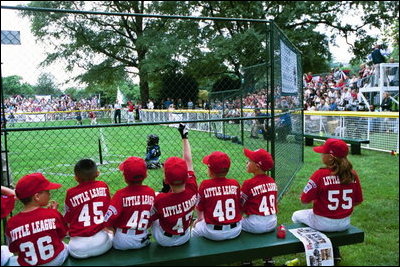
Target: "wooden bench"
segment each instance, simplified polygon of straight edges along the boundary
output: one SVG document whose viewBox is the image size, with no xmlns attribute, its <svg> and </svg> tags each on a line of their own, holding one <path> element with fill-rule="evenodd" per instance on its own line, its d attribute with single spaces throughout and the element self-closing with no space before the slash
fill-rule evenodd
<svg viewBox="0 0 400 267">
<path fill-rule="evenodd" d="M 189 243 L 176 247 L 162 247 L 153 241 L 148 247 L 136 250 L 121 251 L 112 249 L 103 255 L 86 259 L 75 259 L 70 256 L 62 266 L 113 266 L 158 265 L 185 266 L 195 265 L 199 266 L 225 264 L 290 254 L 304 252 L 304 247 L 301 241 L 287 230 L 307 226 L 300 224 L 286 225 L 287 231 L 286 239 L 278 239 L 275 232 L 268 233 L 259 235 L 247 233 L 243 231 L 237 239 L 220 241 L 213 241 L 198 237 L 190 239 Z M 339 232 L 325 233 L 330 239 L 333 245 L 340 246 L 364 242 L 364 232 L 352 225 L 347 231 Z M 362 263 L 353 263 L 356 265 Z"/>
<path fill-rule="evenodd" d="M 366 139 L 362 139 L 348 138 L 335 136 L 323 135 L 322 136 L 315 134 L 304 134 L 305 140 L 305 145 L 309 146 L 313 146 L 313 139 L 318 139 L 325 140 L 329 138 L 341 139 L 342 140 L 351 145 L 351 154 L 357 155 L 361 155 L 361 144 L 368 144 L 371 142 L 370 141 Z"/>
</svg>

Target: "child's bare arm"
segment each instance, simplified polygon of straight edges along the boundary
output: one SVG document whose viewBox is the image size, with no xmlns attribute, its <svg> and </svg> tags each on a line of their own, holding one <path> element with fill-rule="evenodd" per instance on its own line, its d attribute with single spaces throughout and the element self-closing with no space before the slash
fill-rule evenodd
<svg viewBox="0 0 400 267">
<path fill-rule="evenodd" d="M 15 195 L 15 191 L 14 190 L 9 188 L 5 186 L 1 186 L 1 194 L 4 195 Z"/>
<path fill-rule="evenodd" d="M 186 125 L 182 124 L 180 124 L 178 128 L 178 130 L 180 133 L 182 138 L 183 148 L 183 157 L 187 164 L 188 169 L 189 171 L 193 171 L 193 165 L 191 149 L 190 144 L 188 138 L 188 129 Z"/>
</svg>

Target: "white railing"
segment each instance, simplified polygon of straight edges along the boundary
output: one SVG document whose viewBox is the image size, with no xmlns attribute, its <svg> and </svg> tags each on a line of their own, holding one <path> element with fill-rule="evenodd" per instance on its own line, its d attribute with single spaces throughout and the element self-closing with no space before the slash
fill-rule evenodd
<svg viewBox="0 0 400 267">
<path fill-rule="evenodd" d="M 399 151 L 399 113 L 393 112 L 336 112 L 328 111 L 324 112 L 320 111 L 304 111 L 304 132 L 307 133 L 342 137 L 360 139 L 366 139 L 370 140 L 370 144 L 363 144 L 362 147 L 375 150 L 386 151 Z"/>
<path fill-rule="evenodd" d="M 213 119 L 222 118 L 222 112 L 218 110 L 194 110 L 190 109 L 184 110 L 146 109 L 141 109 L 140 112 L 140 118 L 142 122 L 161 122 L 170 121 L 168 122 L 177 121 L 185 121 L 206 120 Z M 222 129 L 222 122 L 215 122 L 211 123 L 207 122 L 203 122 L 199 123 L 188 123 L 189 129 L 201 131 L 212 132 L 220 132 L 220 129 Z M 167 126 L 173 127 L 177 127 L 177 124 L 171 124 Z"/>
<path fill-rule="evenodd" d="M 304 132 L 310 134 L 315 134 L 360 139 L 366 139 L 370 140 L 370 144 L 362 144 L 363 148 L 384 151 L 394 151 L 399 152 L 399 113 L 395 112 L 361 112 L 341 111 L 337 112 L 329 111 L 304 111 Z M 222 118 L 222 110 L 152 110 L 142 109 L 140 112 L 140 118 L 143 122 L 184 121 L 190 121 L 216 119 Z M 14 123 L 63 120 L 75 119 L 76 112 L 70 112 L 26 113 L 15 113 L 15 121 L 8 121 L 8 126 L 12 127 Z M 218 133 L 222 133 L 223 126 L 223 122 L 206 122 L 196 123 L 188 123 L 189 128 L 194 130 Z M 113 115 L 111 110 L 96 110 L 97 118 L 108 118 L 113 119 Z M 253 120 L 244 120 L 244 131 L 250 132 Z M 251 117 L 255 116 L 252 109 L 243 109 L 244 117 Z M 299 117 L 292 114 L 293 128 L 299 125 L 296 121 Z M 80 111 L 83 118 L 87 116 L 88 111 Z M 292 129 L 294 132 L 299 131 L 301 129 Z M 174 127 L 178 126 L 174 124 L 169 126 Z M 125 112 L 122 112 L 123 118 Z"/>
</svg>

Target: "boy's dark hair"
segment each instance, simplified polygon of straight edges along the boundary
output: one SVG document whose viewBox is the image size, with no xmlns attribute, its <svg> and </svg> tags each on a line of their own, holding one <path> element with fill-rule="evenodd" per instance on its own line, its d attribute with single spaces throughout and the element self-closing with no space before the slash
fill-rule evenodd
<svg viewBox="0 0 400 267">
<path fill-rule="evenodd" d="M 159 137 L 157 135 L 153 134 L 149 135 L 148 136 L 147 141 L 147 145 L 150 146 L 158 145 L 159 141 Z"/>
<path fill-rule="evenodd" d="M 19 199 L 21 202 L 22 203 L 25 205 L 29 203 L 33 200 L 33 196 L 31 196 L 26 198 L 20 199 Z"/>
<path fill-rule="evenodd" d="M 96 177 L 97 167 L 96 163 L 93 160 L 89 159 L 82 159 L 78 161 L 75 166 L 74 169 L 75 176 L 84 181 L 92 180 Z"/>
<path fill-rule="evenodd" d="M 227 173 L 228 175 L 229 169 L 223 169 L 225 170 L 220 170 L 222 171 L 218 173 L 214 173 L 215 177 L 226 177 Z"/>
</svg>

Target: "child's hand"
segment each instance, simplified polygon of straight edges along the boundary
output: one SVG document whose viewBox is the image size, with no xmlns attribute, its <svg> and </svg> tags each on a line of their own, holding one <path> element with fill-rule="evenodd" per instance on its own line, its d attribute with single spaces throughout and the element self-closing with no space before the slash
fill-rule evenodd
<svg viewBox="0 0 400 267">
<path fill-rule="evenodd" d="M 183 124 L 179 124 L 178 131 L 180 132 L 182 139 L 188 139 L 188 128 L 187 126 Z"/>
<path fill-rule="evenodd" d="M 4 195 L 11 196 L 15 196 L 15 190 L 4 186 L 1 186 L 1 194 Z"/>
<path fill-rule="evenodd" d="M 58 209 L 59 204 L 54 200 L 50 200 L 48 206 L 49 209 Z"/>
</svg>

